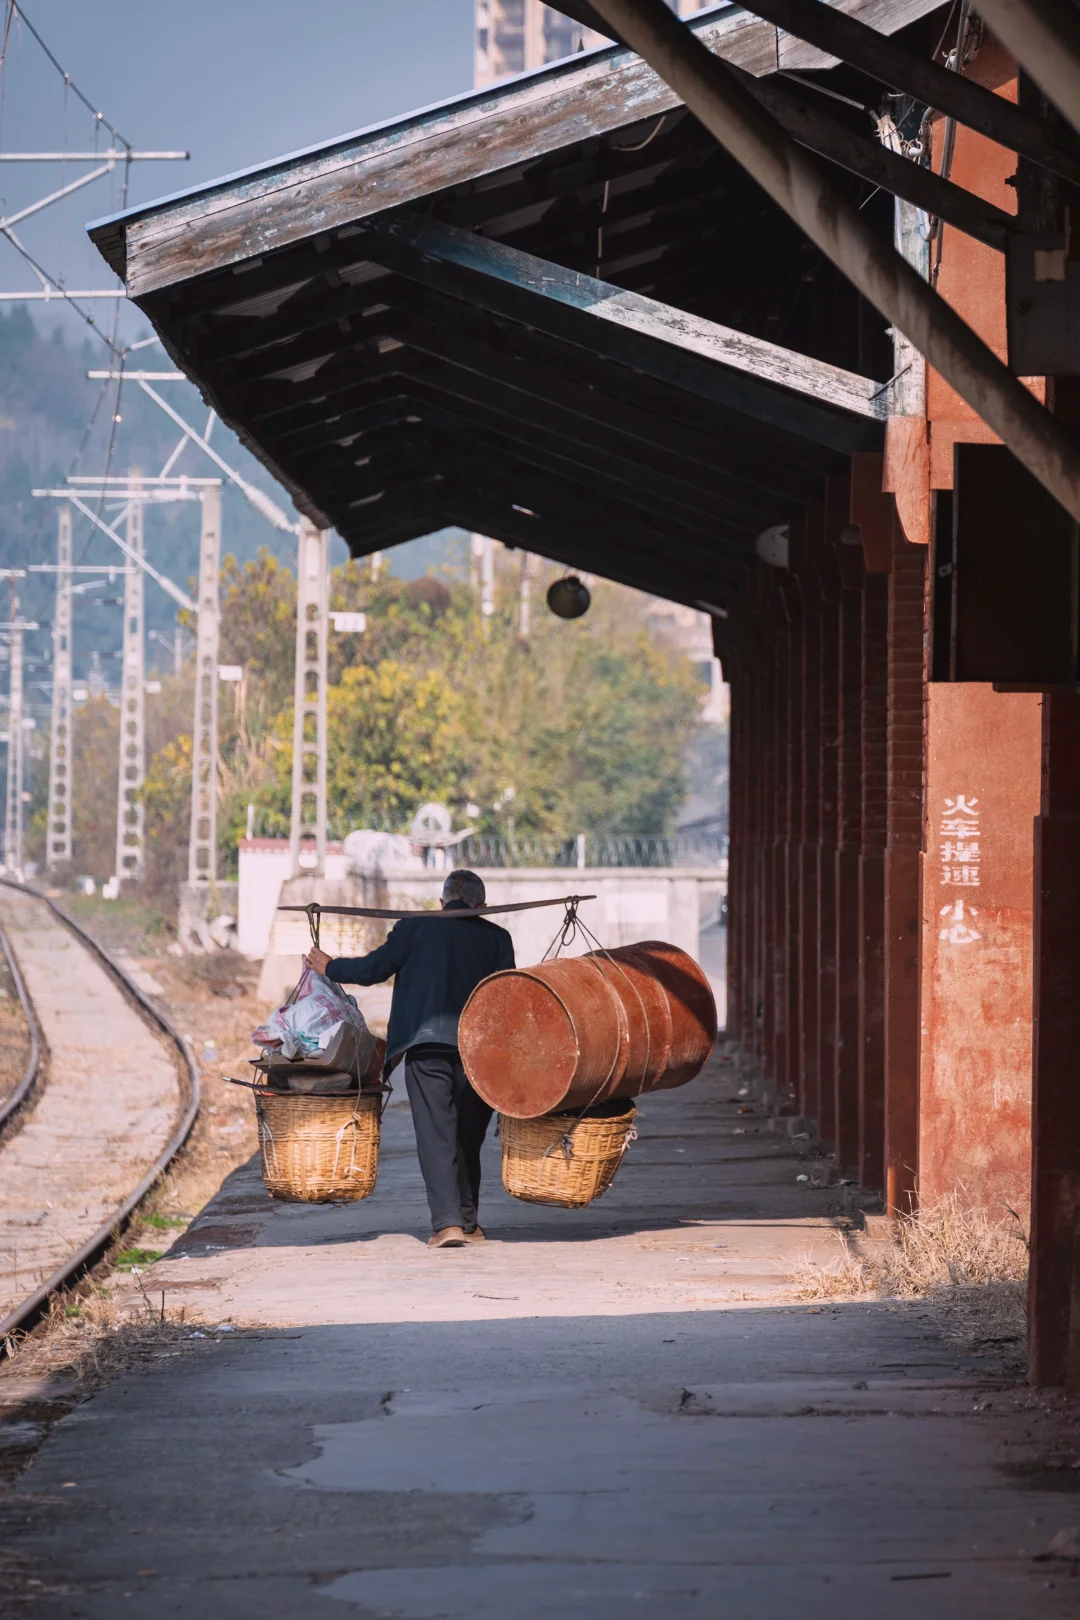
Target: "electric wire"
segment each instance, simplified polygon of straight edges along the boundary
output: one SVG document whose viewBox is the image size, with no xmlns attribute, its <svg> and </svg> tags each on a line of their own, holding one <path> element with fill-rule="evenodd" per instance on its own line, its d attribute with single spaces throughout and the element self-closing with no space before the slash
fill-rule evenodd
<svg viewBox="0 0 1080 1620">
<path fill-rule="evenodd" d="M 113 138 L 130 152 L 133 146 L 102 114 L 74 81 L 47 45 L 30 20 L 19 0 L 9 0 L 11 15 L 17 16 L 61 77 L 66 85 L 92 114 L 96 122 L 107 130 Z M 4 44 L 6 48 L 8 30 L 6 28 Z"/>
</svg>

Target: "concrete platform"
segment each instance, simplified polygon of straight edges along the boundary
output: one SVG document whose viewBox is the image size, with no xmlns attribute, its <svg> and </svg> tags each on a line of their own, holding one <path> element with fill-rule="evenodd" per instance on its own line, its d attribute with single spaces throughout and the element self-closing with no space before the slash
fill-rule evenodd
<svg viewBox="0 0 1080 1620">
<path fill-rule="evenodd" d="M 1076 1564 L 1044 1557 L 1055 1534 L 1080 1525 L 1077 1500 L 1039 1460 L 1039 1412 L 1030 1393 L 1002 1388 L 991 1367 L 945 1343 L 925 1308 L 884 1303 L 793 1304 L 789 1278 L 807 1256 L 835 1250 L 842 1192 L 804 1183 L 806 1145 L 768 1134 L 720 1060 L 705 1080 L 642 1105 L 641 1134 L 609 1195 L 588 1210 L 571 1213 L 514 1203 L 497 1190 L 482 1211 L 495 1242 L 461 1251 L 430 1252 L 407 1109 L 390 1108 L 379 1185 L 371 1201 L 341 1209 L 270 1205 L 251 1169 L 240 1170 L 147 1280 L 147 1290 L 209 1323 L 146 1371 L 129 1375 L 62 1421 L 20 1484 L 20 1554 L 48 1575 L 33 1612 L 49 1620 L 257 1620 L 344 1615 L 429 1620 L 617 1620 L 639 1613 L 671 1620 L 901 1620 L 1054 1620 L 1077 1611 Z"/>
</svg>

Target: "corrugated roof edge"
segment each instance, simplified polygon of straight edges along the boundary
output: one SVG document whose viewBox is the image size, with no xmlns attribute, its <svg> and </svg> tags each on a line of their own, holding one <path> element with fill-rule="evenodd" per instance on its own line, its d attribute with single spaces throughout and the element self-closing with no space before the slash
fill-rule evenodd
<svg viewBox="0 0 1080 1620">
<path fill-rule="evenodd" d="M 500 99 L 508 89 L 532 81 L 555 80 L 579 67 L 585 61 L 634 56 L 633 52 L 615 43 L 582 51 L 544 66 L 502 79 L 493 84 L 465 92 L 323 142 L 312 145 L 157 198 L 135 207 L 90 221 L 84 228 L 118 277 L 126 281 L 126 256 L 123 251 L 124 235 L 122 227 L 161 208 L 199 196 L 208 196 L 252 177 L 269 174 L 309 158 L 342 149 L 357 141 L 398 129 L 403 131 L 449 109 L 477 106 Z M 724 13 L 747 9 L 728 0 L 705 8 L 688 19 L 692 27 L 705 26 Z"/>
</svg>

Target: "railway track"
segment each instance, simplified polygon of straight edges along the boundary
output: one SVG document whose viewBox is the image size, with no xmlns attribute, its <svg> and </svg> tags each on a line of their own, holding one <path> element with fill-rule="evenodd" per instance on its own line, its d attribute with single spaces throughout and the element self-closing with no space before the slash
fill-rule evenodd
<svg viewBox="0 0 1080 1620">
<path fill-rule="evenodd" d="M 117 1229 L 180 1150 L 194 1123 L 201 1093 L 198 1071 L 181 1035 L 92 937 L 49 899 L 9 879 L 0 879 L 0 940 L 30 1032 L 30 1052 L 24 1076 L 0 1110 L 0 1341 L 33 1319 L 50 1298 L 102 1252 Z"/>
</svg>

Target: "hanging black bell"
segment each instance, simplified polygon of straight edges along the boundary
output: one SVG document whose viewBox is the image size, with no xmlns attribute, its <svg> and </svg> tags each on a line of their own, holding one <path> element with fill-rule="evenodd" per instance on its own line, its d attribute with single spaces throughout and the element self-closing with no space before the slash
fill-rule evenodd
<svg viewBox="0 0 1080 1620">
<path fill-rule="evenodd" d="M 557 580 L 549 587 L 546 598 L 549 609 L 558 617 L 568 620 L 577 619 L 587 612 L 591 603 L 591 596 L 588 589 L 577 576 L 572 575 Z"/>
</svg>

